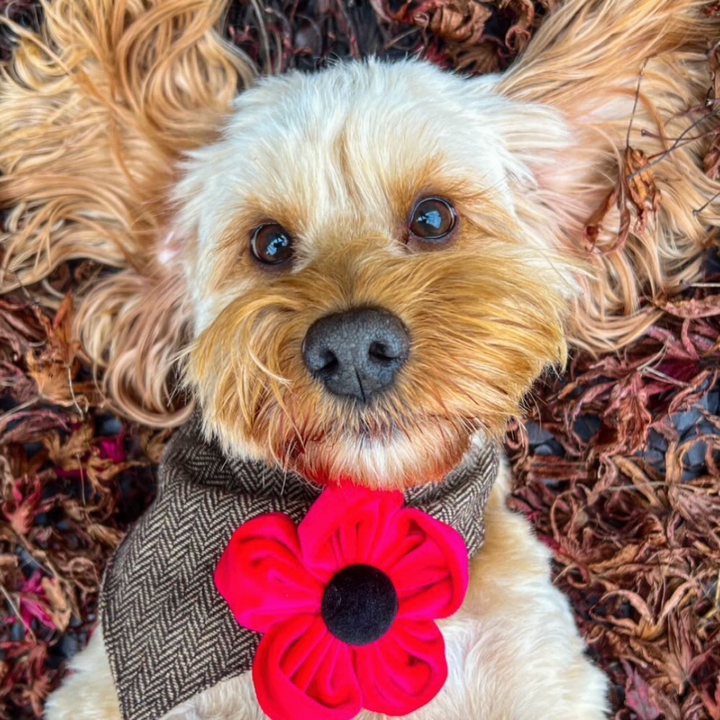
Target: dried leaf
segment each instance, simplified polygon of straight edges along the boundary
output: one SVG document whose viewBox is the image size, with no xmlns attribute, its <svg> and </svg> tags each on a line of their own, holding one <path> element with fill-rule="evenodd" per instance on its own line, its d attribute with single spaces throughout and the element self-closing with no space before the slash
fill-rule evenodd
<svg viewBox="0 0 720 720">
<path fill-rule="evenodd" d="M 661 712 L 654 699 L 654 693 L 645 680 L 630 666 L 626 663 L 624 663 L 627 672 L 626 695 L 626 702 L 628 707 L 636 713 L 637 720 L 657 720 L 660 716 Z"/>
<path fill-rule="evenodd" d="M 412 11 L 411 19 L 416 25 L 426 28 L 446 40 L 461 43 L 477 43 L 483 35 L 485 24 L 492 14 L 488 6 L 474 0 L 451 0 L 445 3 L 434 0 L 422 3 Z"/>
<path fill-rule="evenodd" d="M 583 236 L 588 249 L 595 249 L 603 226 L 603 221 L 614 205 L 619 212 L 619 226 L 616 239 L 609 247 L 603 249 L 604 254 L 623 247 L 631 230 L 637 234 L 642 234 L 646 227 L 652 213 L 656 213 L 660 205 L 661 193 L 655 182 L 654 173 L 644 152 L 628 146 L 625 151 L 622 169 L 615 187 L 611 190 L 593 213 L 584 227 Z M 632 220 L 634 216 L 635 222 L 633 227 Z"/>
<path fill-rule="evenodd" d="M 686 318 L 697 318 L 712 317 L 720 314 L 720 295 L 710 295 L 704 298 L 685 298 L 669 300 L 659 303 L 659 307 L 677 317 Z"/>
<path fill-rule="evenodd" d="M 599 235 L 603 227 L 602 223 L 612 206 L 617 204 L 618 192 L 617 187 L 611 190 L 593 213 L 586 223 L 583 234 L 588 249 L 594 249 L 597 243 Z"/>
<path fill-rule="evenodd" d="M 720 679 L 718 680 L 715 687 L 714 694 L 711 695 L 710 691 L 703 690 L 699 693 L 704 707 L 707 710 L 710 720 L 720 720 Z"/>
<path fill-rule="evenodd" d="M 41 582 L 44 594 L 48 601 L 49 605 L 49 614 L 53 624 L 58 631 L 64 632 L 68 627 L 72 613 L 70 603 L 68 598 L 62 589 L 59 582 L 54 578 L 44 577 Z"/>
<path fill-rule="evenodd" d="M 642 233 L 647 225 L 649 214 L 657 211 L 660 204 L 661 194 L 655 183 L 654 173 L 646 155 L 643 151 L 628 147 L 625 152 L 624 165 L 625 182 L 627 186 L 629 199 L 635 209 L 637 219 L 636 232 Z"/>
</svg>

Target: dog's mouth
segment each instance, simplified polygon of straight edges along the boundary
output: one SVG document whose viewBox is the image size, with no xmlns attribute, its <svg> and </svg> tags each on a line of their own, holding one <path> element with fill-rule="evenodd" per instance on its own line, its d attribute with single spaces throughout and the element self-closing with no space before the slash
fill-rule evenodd
<svg viewBox="0 0 720 720">
<path fill-rule="evenodd" d="M 378 423 L 371 423 L 367 421 L 362 421 L 355 432 L 359 443 L 371 443 L 390 444 L 403 430 L 400 424 L 396 421 L 391 420 Z"/>
<path fill-rule="evenodd" d="M 355 437 L 359 443 L 373 443 L 381 445 L 389 445 L 400 437 L 416 435 L 429 427 L 434 427 L 440 430 L 449 426 L 465 428 L 469 435 L 483 429 L 483 424 L 478 418 L 464 417 L 457 417 L 453 418 L 435 414 L 421 414 L 416 416 L 404 416 L 397 419 L 387 418 L 368 420 L 370 419 L 360 419 L 357 424 L 345 429 L 340 428 L 340 432 L 346 432 L 351 437 Z"/>
<path fill-rule="evenodd" d="M 275 451 L 282 459 L 282 463 L 313 481 L 325 484 L 343 480 L 378 488 L 401 488 L 441 480 L 460 462 L 474 434 L 483 427 L 477 420 L 420 414 L 395 418 L 364 418 L 343 424 L 336 424 L 306 437 L 288 438 L 285 444 L 277 447 Z"/>
</svg>

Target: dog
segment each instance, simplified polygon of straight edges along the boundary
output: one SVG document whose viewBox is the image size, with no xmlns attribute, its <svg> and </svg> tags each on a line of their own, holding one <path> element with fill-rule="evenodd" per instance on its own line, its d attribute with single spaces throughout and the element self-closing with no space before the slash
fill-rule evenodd
<svg viewBox="0 0 720 720">
<path fill-rule="evenodd" d="M 506 73 L 466 79 L 419 60 L 338 63 L 316 73 L 255 78 L 249 61 L 217 32 L 225 9 L 221 0 L 54 0 L 39 36 L 19 27 L 17 49 L 0 82 L 0 201 L 7 212 L 3 242 L 3 290 L 39 282 L 68 259 L 87 258 L 113 270 L 81 290 L 75 329 L 84 350 L 98 366 L 110 406 L 140 423 L 173 427 L 188 418 L 193 402 L 179 402 L 174 390 L 181 377 L 202 414 L 205 430 L 229 454 L 287 468 L 319 483 L 343 476 L 374 489 L 399 489 L 440 480 L 461 461 L 473 439 L 498 440 L 538 375 L 565 362 L 568 346 L 594 350 L 620 349 L 655 321 L 658 302 L 699 276 L 703 254 L 720 223 L 719 184 L 704 172 L 701 155 L 709 140 L 687 142 L 695 122 L 713 112 L 708 58 L 720 21 L 708 4 L 697 0 L 567 0 L 548 17 L 519 60 Z M 478 720 L 601 719 L 609 712 L 606 677 L 587 657 L 566 599 L 551 583 L 549 551 L 535 538 L 528 522 L 505 506 L 512 479 L 504 461 L 485 512 L 486 539 L 471 565 L 469 594 L 459 612 L 441 623 L 451 672 L 443 691 L 412 718 L 473 718 Z M 114 720 L 121 715 L 101 630 L 97 630 L 47 704 L 48 720 Z M 216 685 L 176 707 L 167 719 L 262 718 L 248 673 Z"/>
</svg>

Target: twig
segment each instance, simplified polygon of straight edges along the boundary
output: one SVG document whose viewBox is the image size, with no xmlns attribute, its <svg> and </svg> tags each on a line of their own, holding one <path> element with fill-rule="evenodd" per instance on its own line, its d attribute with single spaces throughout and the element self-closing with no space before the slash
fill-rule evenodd
<svg viewBox="0 0 720 720">
<path fill-rule="evenodd" d="M 669 148 L 662 152 L 650 157 L 650 162 L 626 176 L 626 180 L 629 181 L 659 163 L 674 151 L 687 134 L 705 120 L 717 114 L 719 108 L 715 108 L 712 112 L 700 118 L 692 123 L 686 128 Z"/>
<path fill-rule="evenodd" d="M 679 387 L 686 388 L 691 387 L 690 384 L 676 379 L 662 372 L 655 369 L 656 368 L 649 367 L 644 371 L 662 379 L 671 384 L 675 385 Z"/>
<path fill-rule="evenodd" d="M 649 58 L 646 58 L 641 67 L 638 77 L 634 100 L 633 108 L 627 130 L 626 139 L 626 151 L 630 146 L 630 139 L 631 131 L 639 100 L 640 89 L 643 76 Z"/>
<path fill-rule="evenodd" d="M 22 616 L 18 608 L 7 591 L 4 585 L 0 584 L 0 588 L 6 600 L 10 606 L 13 612 L 23 625 L 32 637 L 33 641 L 37 642 L 37 638 L 34 633 L 32 629 Z"/>
<path fill-rule="evenodd" d="M 702 212 L 715 200 L 720 197 L 720 191 L 716 192 L 710 199 L 699 208 L 693 210 L 693 216 L 697 216 Z"/>
<path fill-rule="evenodd" d="M 706 100 L 702 105 L 698 105 L 688 108 L 682 112 L 676 114 L 671 117 L 675 118 L 684 117 L 688 115 L 693 113 L 706 111 L 710 107 L 720 102 L 720 97 L 712 99 Z"/>
<path fill-rule="evenodd" d="M 720 134 L 720 127 L 717 127 L 694 136 L 685 138 L 681 143 L 680 147 L 703 138 L 715 135 Z M 661 135 L 652 132 L 643 128 L 641 131 L 642 136 L 660 140 L 663 139 Z M 680 140 L 680 138 L 664 138 L 667 140 Z"/>
</svg>

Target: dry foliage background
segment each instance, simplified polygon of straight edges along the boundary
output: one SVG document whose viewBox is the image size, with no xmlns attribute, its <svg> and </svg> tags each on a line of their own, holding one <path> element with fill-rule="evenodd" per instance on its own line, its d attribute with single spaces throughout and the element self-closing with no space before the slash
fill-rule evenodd
<svg viewBox="0 0 720 720">
<path fill-rule="evenodd" d="M 507 443 L 518 479 L 512 505 L 531 519 L 540 537 L 554 550 L 556 583 L 570 596 L 593 657 L 611 676 L 617 719 L 720 720 L 720 413 L 718 409 L 720 357 L 720 263 L 714 250 L 709 252 L 704 281 L 664 304 L 665 316 L 625 353 L 596 359 L 576 354 L 565 376 L 538 384 L 525 426 L 510 427 Z M 94 623 L 98 585 L 105 562 L 126 529 L 153 498 L 153 471 L 168 435 L 118 421 L 96 389 L 80 350 L 69 335 L 74 287 L 97 270 L 87 262 L 60 268 L 48 282 L 0 298 L 0 592 L 0 719 L 40 717 L 45 696 L 61 679 L 65 659 L 83 646 Z M 475 73 L 502 70 L 522 50 L 545 14 L 559 0 L 423 0 L 409 3 L 390 0 L 258 0 L 234 2 L 228 16 L 227 35 L 251 55 L 263 71 L 318 67 L 334 57 L 418 53 L 444 67 Z M 0 10 L 26 25 L 37 26 L 42 14 L 38 0 L 0 0 Z M 716 174 L 720 158 L 720 145 L 706 157 L 707 171 Z M 0 54 L 7 57 L 13 40 L 4 29 L 0 34 Z M 707 12 L 718 12 L 718 3 L 709 3 Z"/>
</svg>

